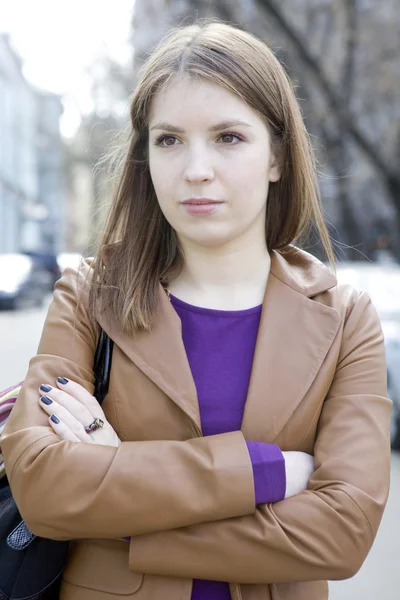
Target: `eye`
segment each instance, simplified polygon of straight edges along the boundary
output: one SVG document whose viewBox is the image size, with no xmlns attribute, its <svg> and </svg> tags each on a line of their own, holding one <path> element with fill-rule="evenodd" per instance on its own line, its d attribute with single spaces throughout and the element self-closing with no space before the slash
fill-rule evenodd
<svg viewBox="0 0 400 600">
<path fill-rule="evenodd" d="M 177 140 L 176 136 L 166 134 L 162 134 L 157 137 L 155 141 L 155 145 L 164 147 L 168 147 L 176 145 L 175 143 Z"/>
<path fill-rule="evenodd" d="M 244 141 L 244 138 L 240 135 L 235 133 L 229 132 L 227 132 L 220 135 L 220 139 L 222 140 L 224 144 L 231 145 L 235 145 L 239 142 Z"/>
</svg>

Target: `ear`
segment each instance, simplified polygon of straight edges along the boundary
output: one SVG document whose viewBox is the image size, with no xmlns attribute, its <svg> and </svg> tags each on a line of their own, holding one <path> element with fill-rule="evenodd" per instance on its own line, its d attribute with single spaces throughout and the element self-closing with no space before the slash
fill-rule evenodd
<svg viewBox="0 0 400 600">
<path fill-rule="evenodd" d="M 269 167 L 269 173 L 268 177 L 270 182 L 276 182 L 280 179 L 282 172 L 282 160 L 281 153 L 275 150 L 271 150 L 270 160 Z"/>
</svg>

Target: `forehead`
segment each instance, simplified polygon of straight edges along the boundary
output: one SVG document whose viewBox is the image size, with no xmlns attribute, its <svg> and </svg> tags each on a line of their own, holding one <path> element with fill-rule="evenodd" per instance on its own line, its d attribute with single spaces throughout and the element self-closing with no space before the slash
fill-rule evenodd
<svg viewBox="0 0 400 600">
<path fill-rule="evenodd" d="M 184 122 L 188 124 L 192 123 L 197 124 L 201 121 L 216 122 L 228 119 L 241 119 L 253 123 L 264 123 L 256 111 L 237 95 L 222 86 L 199 77 L 173 77 L 154 97 L 151 104 L 149 118 L 150 127 L 157 121 L 167 121 L 174 124 L 183 126 Z"/>
</svg>

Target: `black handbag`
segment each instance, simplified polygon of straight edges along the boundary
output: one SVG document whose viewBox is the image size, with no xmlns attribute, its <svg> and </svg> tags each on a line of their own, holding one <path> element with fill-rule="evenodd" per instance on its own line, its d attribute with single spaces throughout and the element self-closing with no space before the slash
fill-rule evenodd
<svg viewBox="0 0 400 600">
<path fill-rule="evenodd" d="M 5 475 L 0 481 L 0 600 L 56 600 L 59 595 L 61 580 L 61 575 L 67 560 L 69 545 L 69 541 L 59 541 L 41 538 L 33 535 L 23 521 L 11 494 L 11 490 Z M 101 405 L 108 391 L 111 366 L 113 342 L 101 328 L 94 363 L 95 387 L 94 395 Z"/>
</svg>

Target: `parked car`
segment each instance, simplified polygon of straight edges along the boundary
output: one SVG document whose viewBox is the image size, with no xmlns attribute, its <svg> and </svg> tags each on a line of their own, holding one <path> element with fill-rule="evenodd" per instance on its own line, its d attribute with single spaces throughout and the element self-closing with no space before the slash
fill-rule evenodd
<svg viewBox="0 0 400 600">
<path fill-rule="evenodd" d="M 41 306 L 45 297 L 48 293 L 51 286 L 51 276 L 45 268 L 31 257 L 24 254 L 0 254 L 0 306 L 4 308 L 17 309 L 29 306 Z"/>
<path fill-rule="evenodd" d="M 385 338 L 388 384 L 388 394 L 393 402 L 393 406 L 391 422 L 391 438 L 392 448 L 400 449 L 400 266 L 396 264 L 380 264 L 357 262 L 348 262 L 337 266 L 337 277 L 339 283 L 348 283 L 359 289 L 368 293 L 380 317 Z"/>
<path fill-rule="evenodd" d="M 46 270 L 47 270 L 51 277 L 49 278 L 50 284 L 50 291 L 52 291 L 54 287 L 55 282 L 59 279 L 61 275 L 61 271 L 55 254 L 51 252 L 39 251 L 28 251 L 23 254 L 31 257 L 38 263 Z"/>
</svg>

